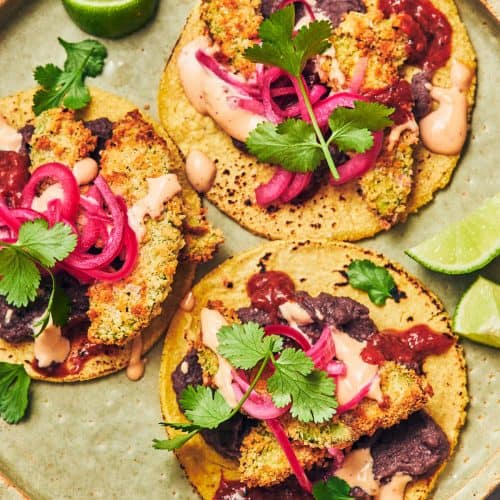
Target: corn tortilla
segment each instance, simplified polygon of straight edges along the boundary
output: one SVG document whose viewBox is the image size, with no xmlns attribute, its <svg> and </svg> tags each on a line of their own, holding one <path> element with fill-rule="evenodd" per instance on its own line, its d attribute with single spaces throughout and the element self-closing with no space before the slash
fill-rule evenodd
<svg viewBox="0 0 500 500">
<path fill-rule="evenodd" d="M 187 43 L 205 33 L 206 27 L 200 16 L 199 3 L 189 17 L 172 55 L 167 63 L 161 80 L 158 99 L 161 122 L 174 139 L 185 156 L 192 150 L 198 150 L 206 154 L 218 166 L 214 186 L 206 194 L 208 200 L 249 231 L 269 239 L 284 239 L 323 238 L 350 241 L 355 241 L 372 236 L 390 226 L 387 221 L 380 218 L 368 207 L 357 181 L 333 188 L 324 183 L 311 199 L 297 204 L 286 203 L 263 208 L 256 204 L 254 191 L 257 186 L 268 181 L 274 173 L 274 167 L 260 163 L 252 156 L 242 152 L 234 146 L 229 136 L 218 127 L 212 119 L 197 112 L 188 100 L 181 85 L 177 65 L 180 52 Z M 436 191 L 445 187 L 449 182 L 460 155 L 448 156 L 431 153 L 420 142 L 414 148 L 413 181 L 403 212 L 398 214 L 397 220 L 404 221 L 408 215 L 431 201 Z M 450 74 L 451 60 L 456 59 L 475 71 L 476 67 L 475 54 L 465 27 L 460 19 L 453 0 L 432 0 L 433 4 L 447 16 L 453 30 L 452 53 L 447 65 L 435 72 L 433 84 L 446 87 L 450 85 Z M 469 117 L 474 103 L 476 81 L 475 76 L 467 93 Z M 408 80 L 415 71 L 416 67 L 406 66 L 404 72 Z"/>
<path fill-rule="evenodd" d="M 326 241 L 308 241 L 296 243 L 278 241 L 268 243 L 229 259 L 194 286 L 195 308 L 190 312 L 178 310 L 171 323 L 164 347 L 160 372 L 160 395 L 162 412 L 165 421 L 173 422 L 184 421 L 184 417 L 178 406 L 170 375 L 190 349 L 190 344 L 199 338 L 201 308 L 205 306 L 208 300 L 219 300 L 229 309 L 236 309 L 248 303 L 246 284 L 249 277 L 258 271 L 263 262 L 269 270 L 281 270 L 288 273 L 299 289 L 304 290 L 315 296 L 324 291 L 336 295 L 350 297 L 369 307 L 371 317 L 379 329 L 391 328 L 405 329 L 414 324 L 424 323 L 437 332 L 451 333 L 450 319 L 437 298 L 397 264 L 374 252 L 351 244 Z M 465 363 L 461 347 L 457 343 L 443 355 L 428 357 L 423 366 L 424 375 L 434 391 L 425 408 L 443 430 L 448 438 L 452 452 L 456 446 L 459 432 L 465 421 L 465 409 L 468 403 Z M 203 499 L 211 499 L 216 491 L 222 475 L 228 480 L 239 480 L 238 464 L 219 455 L 198 435 L 175 452 L 190 481 Z M 341 284 L 346 280 L 339 271 L 343 271 L 353 259 L 368 259 L 388 269 L 393 277 L 399 290 L 407 296 L 398 303 L 389 299 L 383 307 L 373 306 L 366 293 Z M 405 500 L 414 500 L 426 498 L 434 486 L 439 474 L 444 468 L 444 464 L 431 478 L 412 482 L 406 491 Z"/>
<path fill-rule="evenodd" d="M 90 358 L 83 366 L 82 370 L 76 374 L 70 374 L 64 377 L 47 377 L 34 370 L 30 364 L 33 357 L 33 342 L 29 341 L 16 344 L 9 343 L 0 338 L 0 361 L 12 363 L 23 363 L 28 373 L 32 378 L 55 382 L 67 382 L 87 380 L 103 376 L 125 368 L 128 364 L 132 347 L 132 341 L 112 346 L 107 353 L 102 353 Z M 162 304 L 161 311 L 142 332 L 143 340 L 143 354 L 150 350 L 164 332 L 179 302 L 193 282 L 196 262 L 183 261 L 179 266 L 177 255 L 172 261 L 171 290 L 166 301 Z M 117 121 L 136 108 L 133 104 L 124 99 L 93 87 L 91 91 L 92 99 L 89 105 L 77 114 L 77 119 L 90 120 L 105 116 L 112 121 Z M 20 128 L 35 117 L 31 108 L 34 90 L 28 90 L 0 100 L 0 112 L 13 127 Z M 201 207 L 198 195 L 190 187 L 184 175 L 183 161 L 175 145 L 167 134 L 159 127 L 155 126 L 155 130 L 166 142 L 169 154 L 170 171 L 176 173 L 183 188 L 183 200 L 186 211 L 200 212 Z"/>
</svg>

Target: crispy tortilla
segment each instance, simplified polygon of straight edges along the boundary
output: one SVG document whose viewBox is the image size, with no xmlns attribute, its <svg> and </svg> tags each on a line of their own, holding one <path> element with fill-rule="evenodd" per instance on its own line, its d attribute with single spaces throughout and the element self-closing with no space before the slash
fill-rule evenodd
<svg viewBox="0 0 500 500">
<path fill-rule="evenodd" d="M 105 352 L 90 358 L 79 373 L 56 378 L 44 376 L 32 368 L 31 363 L 33 356 L 33 342 L 29 341 L 16 344 L 12 344 L 0 339 L 0 361 L 15 363 L 23 363 L 31 378 L 59 382 L 80 381 L 100 377 L 122 369 L 128 365 L 132 346 L 131 340 L 120 345 L 113 345 Z M 192 260 L 183 259 L 179 266 L 177 252 L 172 258 L 170 285 L 171 289 L 166 300 L 156 316 L 148 326 L 142 330 L 143 342 L 143 353 L 147 352 L 163 334 L 180 300 L 189 288 L 193 280 L 197 261 L 204 260 L 195 256 Z M 77 119 L 90 120 L 105 116 L 112 121 L 117 121 L 136 108 L 131 102 L 98 89 L 91 89 L 92 99 L 88 107 L 77 114 Z M 191 188 L 184 175 L 183 161 L 176 147 L 168 135 L 160 128 L 153 124 L 157 134 L 166 141 L 170 171 L 176 173 L 183 188 L 182 197 L 184 213 L 188 216 L 200 215 L 202 211 L 199 196 Z M 0 112 L 13 127 L 19 128 L 33 119 L 32 105 L 33 89 L 0 100 Z M 209 247 L 214 242 L 220 243 L 220 233 L 211 229 L 201 235 L 197 242 L 200 247 L 206 246 L 207 255 L 213 253 Z M 187 257 L 192 250 L 186 246 L 183 251 Z M 207 235 L 213 239 L 205 241 Z M 143 117 L 149 122 L 149 118 Z"/>
<path fill-rule="evenodd" d="M 357 180 L 334 188 L 324 183 L 312 198 L 300 203 L 286 203 L 262 208 L 256 204 L 254 191 L 256 187 L 270 179 L 275 167 L 259 163 L 253 156 L 243 153 L 233 145 L 230 137 L 218 127 L 210 117 L 199 114 L 189 102 L 181 85 L 177 65 L 180 52 L 185 45 L 205 32 L 205 24 L 200 18 L 200 5 L 196 6 L 190 16 L 174 51 L 165 68 L 159 91 L 159 107 L 161 122 L 174 139 L 185 156 L 192 150 L 198 150 L 204 153 L 217 164 L 217 173 L 214 185 L 205 196 L 222 211 L 251 232 L 269 239 L 323 238 L 352 241 L 372 236 L 398 221 L 404 221 L 408 214 L 416 212 L 419 208 L 431 201 L 435 192 L 447 186 L 460 155 L 448 156 L 431 153 L 419 142 L 413 150 L 414 161 L 409 173 L 402 173 L 384 165 L 383 154 L 380 160 L 380 167 L 389 176 L 388 181 L 396 192 L 393 197 L 404 196 L 402 207 L 395 208 L 391 222 L 378 216 L 369 208 Z M 433 4 L 447 16 L 453 30 L 452 54 L 446 66 L 436 72 L 433 81 L 438 86 L 450 87 L 450 68 L 452 59 L 456 59 L 475 71 L 476 65 L 475 54 L 453 0 L 432 0 Z M 384 198 L 391 189 L 386 187 L 380 194 L 379 189 L 385 183 L 376 177 L 369 181 L 375 187 L 373 193 L 366 193 L 373 203 L 385 204 Z M 476 82 L 475 76 L 467 94 L 470 115 L 474 100 Z M 401 142 L 400 156 L 411 159 L 411 151 Z M 408 80 L 415 71 L 416 67 L 406 66 L 403 71 Z M 375 3 L 371 0 L 366 2 L 370 7 Z M 409 184 L 408 189 L 400 184 Z M 381 87 L 388 83 L 379 82 Z"/>
<path fill-rule="evenodd" d="M 375 252 L 346 243 L 308 241 L 301 243 L 277 242 L 269 243 L 229 259 L 194 286 L 195 308 L 190 312 L 179 310 L 172 320 L 164 347 L 160 373 L 160 395 L 162 412 L 165 421 L 183 421 L 184 417 L 178 406 L 172 382 L 171 375 L 190 348 L 191 344 L 199 338 L 201 308 L 206 306 L 208 300 L 221 300 L 225 307 L 236 309 L 249 303 L 246 288 L 247 279 L 264 266 L 269 270 L 281 270 L 289 274 L 299 289 L 304 290 L 315 296 L 324 291 L 340 296 L 348 296 L 368 306 L 371 317 L 379 329 L 390 328 L 405 329 L 414 324 L 424 323 L 437 332 L 451 333 L 450 320 L 438 299 L 398 265 Z M 468 401 L 465 364 L 461 347 L 457 344 L 443 355 L 428 357 L 423 366 L 424 373 L 433 390 L 433 394 L 428 401 L 425 408 L 444 431 L 449 440 L 452 452 L 457 443 L 458 435 L 466 416 L 465 409 Z M 222 475 L 228 480 L 239 480 L 238 463 L 222 457 L 206 444 L 199 435 L 175 452 L 189 479 L 203 498 L 211 499 L 216 491 Z M 391 272 L 399 291 L 407 295 L 398 303 L 389 299 L 383 307 L 374 306 L 365 293 L 346 285 L 343 273 L 353 259 L 369 259 L 378 265 L 384 266 Z M 414 482 L 406 489 L 405 500 L 426 498 L 445 464 L 430 478 Z"/>
</svg>

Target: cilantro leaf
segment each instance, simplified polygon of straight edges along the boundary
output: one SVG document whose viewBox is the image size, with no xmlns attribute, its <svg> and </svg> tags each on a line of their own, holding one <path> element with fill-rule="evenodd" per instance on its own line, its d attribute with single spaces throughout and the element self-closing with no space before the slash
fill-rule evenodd
<svg viewBox="0 0 500 500">
<path fill-rule="evenodd" d="M 266 64 L 279 67 L 297 78 L 299 78 L 309 58 L 322 53 L 330 46 L 329 38 L 332 34 L 332 28 L 328 20 L 315 21 L 301 28 L 294 38 L 293 31 L 295 23 L 295 12 L 292 4 L 282 9 L 278 10 L 260 24 L 259 35 L 262 41 L 262 45 L 255 45 L 246 49 L 244 54 L 246 58 L 253 62 Z"/>
<path fill-rule="evenodd" d="M 350 494 L 350 487 L 348 483 L 339 477 L 332 476 L 325 482 L 321 481 L 314 484 L 313 487 L 313 495 L 315 500 L 350 500 L 353 498 Z"/>
<path fill-rule="evenodd" d="M 230 326 L 222 326 L 217 335 L 219 344 L 217 349 L 220 355 L 227 359 L 234 367 L 244 369 L 252 369 L 256 364 L 267 356 L 269 352 L 278 352 L 282 347 L 282 339 L 277 336 L 265 336 L 265 331 L 256 323 L 250 322 L 245 324 L 234 324 Z"/>
<path fill-rule="evenodd" d="M 194 436 L 198 431 L 196 430 L 190 432 L 186 434 L 181 434 L 177 435 L 172 438 L 166 440 L 162 440 L 154 439 L 153 442 L 153 447 L 156 449 L 161 449 L 165 450 L 172 451 L 182 446 Z"/>
<path fill-rule="evenodd" d="M 394 280 L 388 271 L 383 267 L 378 266 L 369 260 L 355 260 L 350 264 L 347 272 L 350 285 L 358 289 L 368 292 L 369 297 L 372 302 L 377 305 L 384 305 L 387 298 L 391 297 L 391 292 L 396 286 Z"/>
<path fill-rule="evenodd" d="M 41 279 L 40 271 L 32 260 L 14 247 L 5 247 L 0 250 L 0 295 L 5 296 L 7 303 L 19 307 L 23 307 L 27 306 L 29 302 L 35 300 Z"/>
<path fill-rule="evenodd" d="M 62 326 L 67 323 L 70 312 L 70 301 L 68 297 L 60 286 L 56 284 L 54 290 L 54 294 L 52 304 L 50 312 L 54 326 Z"/>
<path fill-rule="evenodd" d="M 57 261 L 61 261 L 73 251 L 77 242 L 77 238 L 69 225 L 60 222 L 49 228 L 47 222 L 43 219 L 35 219 L 37 220 L 25 222 L 20 228 L 18 239 L 13 246 L 20 247 L 35 260 L 45 267 L 53 267 Z"/>
<path fill-rule="evenodd" d="M 94 77 L 101 73 L 104 65 L 104 60 L 107 55 L 107 50 L 101 43 L 95 40 L 86 40 L 76 43 L 67 42 L 59 37 L 59 42 L 65 49 L 67 56 L 63 70 L 52 64 L 37 67 L 34 72 L 35 80 L 43 87 L 34 95 L 33 108 L 36 115 L 48 109 L 62 105 L 74 109 L 80 109 L 86 106 L 90 100 L 90 95 L 84 81 L 87 76 Z"/>
<path fill-rule="evenodd" d="M 2 242 L 0 250 L 0 294 L 6 297 L 7 303 L 18 307 L 24 307 L 36 298 L 36 293 L 40 284 L 41 276 L 37 264 L 47 269 L 54 266 L 57 261 L 61 261 L 71 253 L 76 245 L 76 237 L 69 226 L 59 223 L 50 228 L 45 220 L 38 219 L 23 223 L 19 230 L 18 240 L 14 243 L 10 244 Z"/>
<path fill-rule="evenodd" d="M 211 390 L 211 388 L 202 386 L 188 386 L 181 395 L 180 404 L 184 410 L 186 415 L 191 421 L 195 425 L 209 429 L 216 428 L 223 421 L 227 420 L 231 413 L 231 409 L 220 392 Z"/>
<path fill-rule="evenodd" d="M 28 404 L 28 396 L 31 380 L 25 370 L 23 365 L 12 364 L 4 362 L 0 362 L 0 415 L 7 423 L 12 424 L 17 423 L 24 417 Z"/>
<path fill-rule="evenodd" d="M 249 151 L 261 161 L 280 165 L 290 171 L 303 173 L 315 170 L 324 158 L 320 145 L 317 140 L 313 126 L 305 121 L 294 119 L 289 119 L 276 126 L 269 122 L 260 123 L 250 134 L 246 142 Z"/>
<path fill-rule="evenodd" d="M 378 103 L 359 101 L 354 101 L 354 108 L 340 107 L 336 108 L 329 117 L 329 126 L 331 130 L 331 135 L 327 142 L 334 142 L 341 151 L 350 151 L 363 152 L 369 149 L 373 146 L 373 139 L 371 131 L 376 131 L 392 125 L 392 121 L 388 117 L 394 112 L 394 108 L 390 108 Z"/>
<path fill-rule="evenodd" d="M 299 74 L 302 72 L 308 60 L 316 55 L 321 54 L 329 48 L 331 44 L 328 40 L 332 34 L 332 27 L 329 21 L 325 20 L 315 21 L 301 27 L 297 34 L 293 39 L 293 45 L 297 53 L 300 54 L 300 69 Z"/>
<path fill-rule="evenodd" d="M 337 405 L 334 395 L 335 385 L 333 381 L 325 372 L 314 369 L 314 363 L 304 352 L 293 349 L 284 349 L 279 359 L 274 360 L 275 372 L 267 381 L 267 387 L 272 396 L 273 401 L 277 407 L 282 407 L 292 402 L 291 411 L 292 416 L 304 422 L 322 422 L 331 418 L 335 412 Z"/>
<path fill-rule="evenodd" d="M 48 88 L 52 87 L 56 85 L 63 71 L 58 67 L 50 63 L 44 66 L 39 66 L 35 69 L 34 73 L 34 77 L 37 82 L 44 88 Z"/>
</svg>

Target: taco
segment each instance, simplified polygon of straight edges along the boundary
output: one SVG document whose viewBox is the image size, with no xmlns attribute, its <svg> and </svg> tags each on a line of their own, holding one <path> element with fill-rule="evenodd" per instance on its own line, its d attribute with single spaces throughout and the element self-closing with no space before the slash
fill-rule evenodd
<svg viewBox="0 0 500 500">
<path fill-rule="evenodd" d="M 23 308 L 8 304 L 4 295 L 0 296 L 0 361 L 23 364 L 32 378 L 58 382 L 84 380 L 102 376 L 124 368 L 150 349 L 163 333 L 178 302 L 192 282 L 197 263 L 209 260 L 221 241 L 221 234 L 208 223 L 198 195 L 191 189 L 184 176 L 183 163 L 176 147 L 168 136 L 130 102 L 98 89 L 91 89 L 91 104 L 81 111 L 56 108 L 48 110 L 35 117 L 32 111 L 33 91 L 26 91 L 0 100 L 2 139 L 0 150 L 2 185 L 2 238 L 11 237 L 5 218 L 10 213 L 22 218 L 50 217 L 55 197 L 69 206 L 79 203 L 73 226 L 79 235 L 76 251 L 58 265 L 55 279 L 58 287 L 64 291 L 69 302 L 69 321 L 61 328 L 63 353 L 53 358 L 49 347 L 43 364 L 35 354 L 34 325 L 47 306 L 51 284 L 48 276 L 43 275 L 36 299 Z M 94 269 L 89 264 L 108 251 L 121 212 L 125 214 L 123 240 L 117 256 L 107 255 L 107 260 L 114 259 L 108 267 L 105 261 Z M 174 186 L 173 194 L 157 194 L 155 214 L 150 206 L 139 215 L 130 217 L 146 196 L 154 196 L 150 185 L 163 179 Z M 80 182 L 76 202 L 67 195 L 77 176 L 75 165 L 86 164 L 91 165 L 90 177 Z M 27 200 L 26 189 L 42 169 L 48 172 L 35 181 L 33 200 Z M 73 173 L 68 184 L 54 182 L 70 168 Z M 10 148 L 5 141 L 6 136 L 15 139 Z M 80 261 L 88 264 L 80 269 Z"/>
<path fill-rule="evenodd" d="M 329 49 L 309 60 L 302 74 L 308 85 L 311 103 L 320 125 L 328 106 L 353 106 L 356 99 L 384 104 L 396 108 L 391 117 L 393 124 L 374 138 L 374 146 L 362 154 L 333 150 L 333 158 L 340 173 L 340 181 L 334 182 L 324 162 L 311 174 L 288 173 L 286 164 L 273 160 L 274 165 L 258 161 L 248 150 L 248 136 L 259 123 L 279 123 L 288 118 L 305 116 L 288 75 L 275 67 L 257 65 L 247 59 L 244 50 L 259 43 L 259 27 L 282 6 L 291 3 L 270 0 L 237 2 L 222 0 L 202 0 L 192 12 L 164 72 L 159 91 L 159 105 L 161 122 L 188 159 L 190 154 L 203 154 L 217 166 L 215 181 L 206 194 L 207 199 L 249 231 L 270 239 L 303 238 L 329 238 L 352 241 L 371 236 L 394 225 L 432 200 L 435 191 L 446 186 L 459 159 L 474 101 L 476 60 L 474 51 L 452 0 L 427 0 L 396 2 L 390 0 L 333 2 L 328 0 L 295 2 L 295 30 L 312 20 L 328 20 L 334 26 Z M 299 156 L 304 153 L 297 148 L 297 154 L 290 150 L 286 156 Z M 449 112 L 450 122 L 446 124 L 442 117 Z"/>
<path fill-rule="evenodd" d="M 293 243 L 280 241 L 269 243 L 229 259 L 196 284 L 172 320 L 164 347 L 160 375 L 161 407 L 171 440 L 156 447 L 173 449 L 192 484 L 203 498 L 254 498 L 310 498 L 310 483 L 334 474 L 348 482 L 352 495 L 366 498 L 376 495 L 382 486 L 399 488 L 402 499 L 426 498 L 456 446 L 459 432 L 464 422 L 467 402 L 466 373 L 462 350 L 451 333 L 449 318 L 438 299 L 398 265 L 371 251 L 346 243 L 311 241 Z M 286 346 L 305 351 L 319 370 L 321 366 L 335 379 L 337 404 L 333 416 L 316 422 L 294 411 L 295 398 L 279 405 L 272 393 L 277 387 L 269 385 L 271 370 L 258 381 L 253 392 L 237 414 L 217 427 L 203 430 L 179 447 L 174 443 L 196 428 L 179 422 L 195 421 L 196 408 L 189 401 L 198 385 L 217 388 L 214 398 L 220 406 L 245 392 L 257 369 L 243 370 L 238 359 L 251 342 L 246 339 L 257 326 L 269 334 L 282 333 Z M 351 286 L 349 276 L 353 262 L 377 269 L 377 273 L 388 273 L 395 282 L 384 305 L 375 306 L 366 293 Z M 359 481 L 358 471 L 364 467 L 372 481 Z M 227 338 L 234 334 L 233 353 L 228 355 Z M 400 346 L 411 337 L 404 355 L 395 346 Z M 385 354 L 373 355 L 383 344 L 388 348 Z M 294 375 L 292 384 L 299 384 L 300 376 Z M 220 354 L 221 345 L 230 362 Z"/>
</svg>

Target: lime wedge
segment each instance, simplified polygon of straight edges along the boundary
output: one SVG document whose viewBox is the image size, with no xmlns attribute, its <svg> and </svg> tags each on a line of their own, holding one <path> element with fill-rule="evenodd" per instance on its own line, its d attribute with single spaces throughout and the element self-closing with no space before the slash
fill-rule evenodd
<svg viewBox="0 0 500 500">
<path fill-rule="evenodd" d="M 463 295 L 455 311 L 453 319 L 453 328 L 454 332 L 471 340 L 491 346 L 500 348 L 500 285 L 499 285 L 480 276 Z"/>
<path fill-rule="evenodd" d="M 440 233 L 424 241 L 418 245 L 406 251 L 409 256 L 424 266 L 432 270 L 448 274 L 462 274 L 469 273 L 483 267 L 500 254 L 500 193 L 498 193 L 461 221 L 450 226 Z"/>
<path fill-rule="evenodd" d="M 116 38 L 124 36 L 144 26 L 147 22 L 154 14 L 158 4 L 158 0 L 61 0 L 64 6 L 71 19 L 84 31 L 93 35 L 108 38 Z"/>
</svg>

